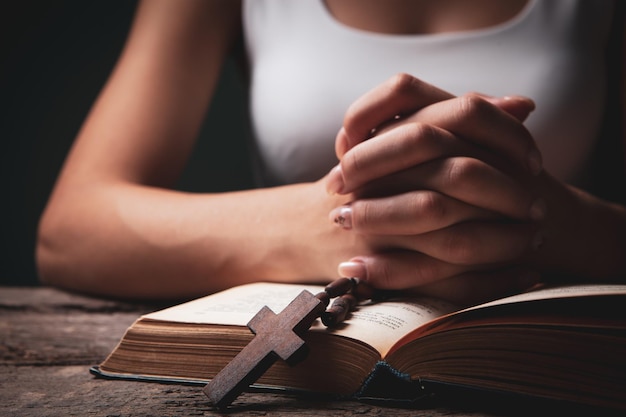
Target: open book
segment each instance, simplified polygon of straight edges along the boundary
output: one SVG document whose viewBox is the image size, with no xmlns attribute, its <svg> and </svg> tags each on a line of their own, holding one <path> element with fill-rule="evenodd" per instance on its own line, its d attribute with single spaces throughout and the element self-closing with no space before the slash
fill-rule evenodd
<svg viewBox="0 0 626 417">
<path fill-rule="evenodd" d="M 304 338 L 311 349 L 307 359 L 292 368 L 279 360 L 258 382 L 259 386 L 293 390 L 301 390 L 355 397 L 417 397 L 428 383 L 470 387 L 482 390 L 506 392 L 605 407 L 626 409 L 626 285 L 588 285 L 540 289 L 462 310 L 438 300 L 422 298 L 400 299 L 361 304 L 343 324 L 331 330 L 316 322 Z M 91 370 L 101 376 L 151 380 L 205 383 L 222 369 L 254 336 L 245 324 L 265 305 L 278 313 L 305 288 L 315 295 L 324 287 L 268 283 L 257 283 L 237 287 L 140 317 L 128 330 L 118 345 L 103 363 Z M 404 381 L 403 388 L 385 381 L 391 377 Z"/>
</svg>

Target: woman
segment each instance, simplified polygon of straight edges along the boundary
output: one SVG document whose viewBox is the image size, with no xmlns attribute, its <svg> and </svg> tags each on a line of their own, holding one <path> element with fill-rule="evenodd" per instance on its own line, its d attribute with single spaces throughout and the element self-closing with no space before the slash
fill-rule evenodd
<svg viewBox="0 0 626 417">
<path fill-rule="evenodd" d="M 526 289 L 543 279 L 590 281 L 625 280 L 626 209 L 582 191 L 593 146 L 602 133 L 605 98 L 610 97 L 603 53 L 612 36 L 623 36 L 607 25 L 618 12 L 612 2 L 516 0 L 440 1 L 309 0 L 305 1 L 198 1 L 176 2 L 154 0 L 141 3 L 123 55 L 83 126 L 67 160 L 41 222 L 37 254 L 42 281 L 75 290 L 118 297 L 172 298 L 195 296 L 251 281 L 324 282 L 339 275 L 358 276 L 378 288 L 409 289 L 468 304 Z M 243 32 L 250 66 L 251 109 L 259 174 L 267 188 L 220 194 L 187 194 L 170 189 L 185 164 L 213 92 L 223 61 Z"/>
</svg>

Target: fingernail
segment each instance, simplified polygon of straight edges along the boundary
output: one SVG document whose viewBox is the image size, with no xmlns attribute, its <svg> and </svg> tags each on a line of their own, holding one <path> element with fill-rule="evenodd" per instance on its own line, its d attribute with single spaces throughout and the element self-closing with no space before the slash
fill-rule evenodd
<svg viewBox="0 0 626 417">
<path fill-rule="evenodd" d="M 529 216 L 531 220 L 538 221 L 542 220 L 546 217 L 547 211 L 547 207 L 545 201 L 541 198 L 537 198 L 532 204 L 529 211 Z"/>
<path fill-rule="evenodd" d="M 506 111 L 517 119 L 518 121 L 523 122 L 527 119 L 531 112 L 535 110 L 535 105 L 534 101 L 526 97 L 520 96 L 505 96 L 503 98 L 504 102 L 514 102 L 513 106 L 509 108 L 510 104 L 506 104 Z"/>
<path fill-rule="evenodd" d="M 330 214 L 330 219 L 337 225 L 345 229 L 352 229 L 352 208 L 349 206 L 344 206 L 333 209 Z"/>
<path fill-rule="evenodd" d="M 538 150 L 534 149 L 529 150 L 528 157 L 528 167 L 532 175 L 536 176 L 540 174 L 542 170 L 542 157 Z"/>
<path fill-rule="evenodd" d="M 341 128 L 336 136 L 335 143 L 335 149 L 337 157 L 341 159 L 349 149 L 349 140 L 346 132 L 344 127 Z"/>
<path fill-rule="evenodd" d="M 363 280 L 367 280 L 367 271 L 364 263 L 361 261 L 352 260 L 352 261 L 343 262 L 339 264 L 338 269 L 339 276 L 348 277 L 361 279 Z"/>
<path fill-rule="evenodd" d="M 339 164 L 332 169 L 327 176 L 326 182 L 326 189 L 329 194 L 340 194 L 344 188 L 343 173 L 342 175 L 341 165 Z"/>
<path fill-rule="evenodd" d="M 541 232 L 537 232 L 534 236 L 532 240 L 531 245 L 532 249 L 536 251 L 540 249 L 543 245 L 545 241 L 545 237 L 544 236 Z"/>
<path fill-rule="evenodd" d="M 525 96 L 515 95 L 508 95 L 503 97 L 503 99 L 507 101 L 512 100 L 523 101 L 528 105 L 529 109 L 529 111 L 533 111 L 536 107 L 535 101 L 530 98 Z"/>
</svg>

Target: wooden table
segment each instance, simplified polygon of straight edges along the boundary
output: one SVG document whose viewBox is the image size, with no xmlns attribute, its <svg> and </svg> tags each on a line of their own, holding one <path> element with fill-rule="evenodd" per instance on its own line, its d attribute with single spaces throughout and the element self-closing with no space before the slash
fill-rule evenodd
<svg viewBox="0 0 626 417">
<path fill-rule="evenodd" d="M 210 407 L 200 387 L 140 382 L 103 380 L 96 378 L 89 373 L 90 366 L 100 363 L 116 344 L 128 326 L 140 315 L 164 306 L 134 304 L 84 297 L 49 288 L 22 288 L 0 287 L 0 416 L 179 416 L 211 416 L 220 414 Z M 229 414 L 247 416 L 356 416 L 475 416 L 502 415 L 501 411 L 494 410 L 486 404 L 428 404 L 416 409 L 400 409 L 349 401 L 330 401 L 326 399 L 296 397 L 292 395 L 269 393 L 246 393 L 238 398 Z M 528 410 L 508 407 L 506 415 L 527 415 Z M 545 413 L 540 410 L 533 410 L 533 415 Z"/>
</svg>

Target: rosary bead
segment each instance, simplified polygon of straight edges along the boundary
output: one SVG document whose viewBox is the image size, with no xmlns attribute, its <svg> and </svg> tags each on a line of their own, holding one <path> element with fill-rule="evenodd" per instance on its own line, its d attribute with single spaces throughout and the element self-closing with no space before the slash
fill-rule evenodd
<svg viewBox="0 0 626 417">
<path fill-rule="evenodd" d="M 325 326 L 330 327 L 338 324 L 345 320 L 349 311 L 353 309 L 357 302 L 356 298 L 351 294 L 345 294 L 340 297 L 336 298 L 329 309 L 322 313 L 321 318 L 322 322 Z"/>
<path fill-rule="evenodd" d="M 321 314 L 321 318 L 322 322 L 325 326 L 330 327 L 338 324 L 345 320 L 350 311 L 353 310 L 359 301 L 370 299 L 374 299 L 377 295 L 373 288 L 356 278 L 352 278 L 342 277 L 330 283 L 325 287 L 324 292 L 317 294 L 316 297 L 328 307 L 330 300 L 334 298 L 332 305 Z"/>
<path fill-rule="evenodd" d="M 359 301 L 372 299 L 376 297 L 376 292 L 373 287 L 361 281 L 355 280 L 357 283 L 352 291 L 352 292 Z"/>
<path fill-rule="evenodd" d="M 352 290 L 356 287 L 356 280 L 353 278 L 341 278 L 332 282 L 325 287 L 325 292 L 332 298 L 334 298 L 347 293 Z"/>
<path fill-rule="evenodd" d="M 328 306 L 330 302 L 330 298 L 331 298 L 327 292 L 321 292 L 315 295 L 315 297 L 321 301 L 324 305 L 326 307 Z"/>
</svg>

